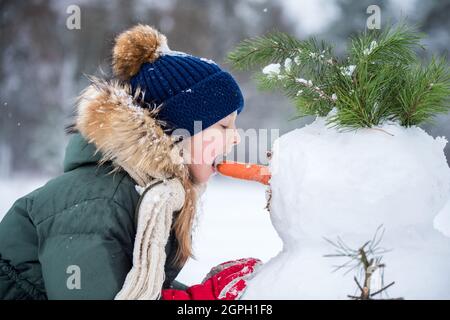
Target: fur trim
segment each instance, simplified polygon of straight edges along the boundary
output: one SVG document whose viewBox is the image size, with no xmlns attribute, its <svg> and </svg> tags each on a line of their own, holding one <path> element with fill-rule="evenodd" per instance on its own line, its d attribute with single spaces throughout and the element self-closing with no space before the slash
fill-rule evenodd
<svg viewBox="0 0 450 320">
<path fill-rule="evenodd" d="M 153 62 L 160 56 L 162 52 L 167 46 L 167 38 L 155 29 L 147 25 L 137 24 L 139 25 L 133 27 L 117 36 L 115 41 L 115 45 L 113 49 L 113 69 L 116 76 L 122 80 L 128 80 L 138 72 L 142 64 L 146 62 Z"/>
<path fill-rule="evenodd" d="M 142 188 L 155 179 L 165 179 L 175 176 L 183 179 L 188 175 L 187 166 L 183 164 L 183 158 L 176 143 L 176 137 L 169 136 L 163 129 L 163 122 L 155 118 L 159 109 L 142 108 L 137 101 L 141 93 L 137 91 L 135 95 L 131 96 L 131 87 L 127 84 L 122 84 L 117 81 L 108 81 L 92 78 L 92 84 L 83 91 L 77 103 L 78 114 L 76 120 L 76 127 L 80 132 L 90 143 L 94 143 L 103 156 L 100 164 L 111 160 L 117 169 L 123 168 Z"/>
</svg>

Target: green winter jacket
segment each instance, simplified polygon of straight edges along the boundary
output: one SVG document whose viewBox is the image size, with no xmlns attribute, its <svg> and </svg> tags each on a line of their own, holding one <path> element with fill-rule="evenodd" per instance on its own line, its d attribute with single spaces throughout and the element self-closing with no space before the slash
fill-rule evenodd
<svg viewBox="0 0 450 320">
<path fill-rule="evenodd" d="M 135 189 L 135 183 L 124 170 L 113 174 L 107 174 L 112 168 L 109 163 L 98 167 L 100 153 L 94 155 L 95 145 L 87 143 L 81 134 L 74 134 L 67 146 L 64 163 L 64 174 L 49 181 L 42 187 L 17 200 L 0 223 L 0 299 L 113 299 L 121 288 L 132 265 L 132 255 L 136 228 L 134 215 L 139 196 Z M 165 268 L 166 280 L 163 287 L 170 287 L 180 270 L 172 263 L 177 249 L 177 242 L 172 232 L 166 247 L 167 258 Z"/>
</svg>

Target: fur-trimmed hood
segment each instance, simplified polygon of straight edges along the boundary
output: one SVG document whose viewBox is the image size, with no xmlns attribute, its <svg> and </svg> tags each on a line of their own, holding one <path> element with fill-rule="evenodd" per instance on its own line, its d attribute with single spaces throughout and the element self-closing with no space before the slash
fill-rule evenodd
<svg viewBox="0 0 450 320">
<path fill-rule="evenodd" d="M 92 83 L 81 94 L 77 103 L 77 113 L 75 127 L 86 139 L 90 143 L 94 143 L 101 155 L 100 164 L 111 160 L 117 170 L 123 169 L 141 186 L 145 186 L 154 179 L 166 179 L 172 177 L 177 177 L 184 180 L 188 174 L 187 166 L 183 162 L 181 151 L 177 144 L 179 137 L 170 136 L 163 129 L 164 123 L 156 118 L 159 109 L 143 108 L 138 101 L 141 93 L 137 91 L 134 95 L 130 86 L 117 80 L 106 81 L 102 79 L 92 78 Z"/>
<path fill-rule="evenodd" d="M 75 123 L 75 127 L 88 142 L 95 145 L 97 154 L 101 155 L 100 165 L 111 160 L 115 170 L 125 170 L 135 183 L 146 188 L 157 180 L 179 181 L 184 189 L 184 204 L 173 224 L 173 228 L 178 244 L 178 248 L 175 258 L 176 263 L 182 265 L 192 255 L 191 240 L 191 231 L 196 208 L 196 202 L 200 193 L 204 190 L 204 186 L 194 184 L 189 173 L 188 162 L 184 160 L 179 143 L 179 136 L 169 135 L 164 129 L 164 122 L 160 121 L 157 116 L 160 107 L 152 108 L 147 105 L 141 105 L 141 94 L 138 90 L 133 94 L 129 84 L 114 80 L 107 80 L 92 78 L 92 84 L 81 93 L 77 103 L 77 115 Z M 160 210 L 170 204 L 161 198 L 158 202 Z"/>
<path fill-rule="evenodd" d="M 167 51 L 167 42 L 165 37 L 151 27 L 138 25 L 124 32 L 117 37 L 113 52 L 113 62 L 114 80 L 107 80 L 92 78 L 92 82 L 81 94 L 77 103 L 77 114 L 75 127 L 88 142 L 95 145 L 96 149 L 101 155 L 100 165 L 106 162 L 112 162 L 116 170 L 125 170 L 132 179 L 140 186 L 150 190 L 156 180 L 169 180 L 162 182 L 171 186 L 168 190 L 157 188 L 148 192 L 152 205 L 140 207 L 145 201 L 144 195 L 140 198 L 137 217 L 143 217 L 143 223 L 139 222 L 135 239 L 135 249 L 143 248 L 144 256 L 137 252 L 133 252 L 133 268 L 127 277 L 144 279 L 139 288 L 133 283 L 129 286 L 124 286 L 123 290 L 141 290 L 153 292 L 148 297 L 157 297 L 161 289 L 164 272 L 165 255 L 162 247 L 169 236 L 169 230 L 174 230 L 178 245 L 175 260 L 178 265 L 183 265 L 192 254 L 191 233 L 199 190 L 190 175 L 187 164 L 182 155 L 182 150 L 177 143 L 180 139 L 164 129 L 169 126 L 160 119 L 167 119 L 159 114 L 168 105 L 150 105 L 150 100 L 144 99 L 144 93 L 139 90 L 140 86 L 132 87 L 130 79 L 140 68 L 143 63 L 155 61 L 163 51 Z M 177 194 L 183 207 L 173 206 L 172 202 L 161 195 L 176 198 Z M 177 216 L 172 225 L 172 211 L 178 211 Z M 146 273 L 148 265 L 152 271 Z M 174 114 L 177 118 L 182 115 Z"/>
</svg>

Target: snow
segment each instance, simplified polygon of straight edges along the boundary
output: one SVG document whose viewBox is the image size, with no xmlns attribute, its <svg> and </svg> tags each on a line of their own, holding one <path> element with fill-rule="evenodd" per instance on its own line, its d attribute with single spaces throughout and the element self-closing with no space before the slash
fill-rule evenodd
<svg viewBox="0 0 450 320">
<path fill-rule="evenodd" d="M 368 48 L 364 49 L 363 53 L 367 56 L 368 54 L 369 56 L 378 45 L 376 41 L 372 41 L 369 46 Z"/>
<path fill-rule="evenodd" d="M 21 174 L 10 177 L 0 177 L 0 221 L 17 199 L 44 185 L 49 178 L 45 176 L 38 176 L 27 174 Z"/>
<path fill-rule="evenodd" d="M 311 80 L 307 80 L 302 78 L 297 78 L 296 81 L 306 86 L 311 87 L 313 84 Z"/>
<path fill-rule="evenodd" d="M 158 49 L 158 51 L 163 55 L 180 56 L 182 57 L 191 56 L 193 56 L 189 54 L 181 51 L 177 51 L 171 50 L 166 41 L 163 41 Z M 199 57 L 201 61 L 211 64 L 217 65 L 217 63 L 213 60 L 207 58 L 201 57 Z"/>
<path fill-rule="evenodd" d="M 339 236 L 351 249 L 358 249 L 374 237 L 375 232 L 382 226 L 384 232 L 379 247 L 389 250 L 381 255 L 386 266 L 384 270 L 384 285 L 396 281 L 383 297 L 402 297 L 406 299 L 450 299 L 450 239 L 437 230 L 443 230 L 450 236 L 450 169 L 447 164 L 443 150 L 447 142 L 443 137 L 434 138 L 418 127 L 405 128 L 393 123 L 387 123 L 375 129 L 360 129 L 356 131 L 340 131 L 327 127 L 324 118 L 318 118 L 310 125 L 287 133 L 275 141 L 270 165 L 272 198 L 270 207 L 272 223 L 283 242 L 283 249 L 260 269 L 250 281 L 243 299 L 348 299 L 347 295 L 359 293 L 352 277 L 361 278 L 358 269 L 351 271 L 344 269 L 333 272 L 335 266 L 344 264 L 349 258 L 323 256 L 336 253 L 335 248 L 323 238 L 336 242 Z M 372 280 L 373 285 L 372 292 L 382 287 L 382 273 L 377 271 Z"/>
<path fill-rule="evenodd" d="M 262 71 L 265 74 L 273 76 L 275 75 L 279 75 L 280 71 L 280 67 L 281 67 L 279 63 L 274 63 L 276 64 L 270 64 L 264 67 Z"/>
<path fill-rule="evenodd" d="M 286 58 L 284 64 L 284 65 L 286 72 L 290 72 L 292 65 L 292 59 L 290 58 Z"/>
<path fill-rule="evenodd" d="M 448 237 L 450 237 L 450 214 L 448 214 L 450 211 L 450 202 L 449 200 L 446 204 L 446 205 L 436 217 L 434 220 L 434 227 L 442 233 Z"/>
<path fill-rule="evenodd" d="M 354 71 L 356 67 L 355 65 L 348 65 L 350 66 L 342 67 L 341 68 L 341 73 L 345 76 L 352 76 Z"/>
<path fill-rule="evenodd" d="M 206 62 L 210 64 L 216 64 L 216 62 L 210 59 L 202 57 L 200 57 L 200 60 Z"/>
<path fill-rule="evenodd" d="M 190 55 L 184 52 L 171 50 L 167 43 L 167 41 L 162 41 L 160 46 L 158 49 L 159 52 L 163 55 L 182 56 L 180 57 L 190 56 Z"/>
</svg>

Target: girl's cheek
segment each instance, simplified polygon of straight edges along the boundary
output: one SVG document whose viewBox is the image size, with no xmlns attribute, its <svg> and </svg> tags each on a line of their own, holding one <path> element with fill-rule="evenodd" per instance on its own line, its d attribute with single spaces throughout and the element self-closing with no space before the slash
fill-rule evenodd
<svg viewBox="0 0 450 320">
<path fill-rule="evenodd" d="M 196 137 L 192 140 L 191 149 L 191 155 L 192 161 L 191 163 L 195 165 L 199 165 L 203 164 L 205 159 L 204 158 L 205 142 L 202 138 L 202 136 L 194 136 Z"/>
<path fill-rule="evenodd" d="M 215 158 L 223 154 L 225 154 L 231 149 L 232 145 L 230 141 L 234 138 L 227 132 L 222 132 L 221 130 L 214 128 L 204 130 L 202 134 L 194 137 L 191 141 L 190 149 L 191 159 L 192 159 L 191 163 L 196 164 L 212 164 Z"/>
<path fill-rule="evenodd" d="M 202 142 L 202 158 L 206 161 L 209 156 L 212 152 L 213 146 L 212 147 L 213 142 L 207 137 L 205 137 L 205 138 Z"/>
<path fill-rule="evenodd" d="M 214 133 L 206 137 L 203 143 L 203 148 L 204 154 L 203 152 L 205 162 L 211 164 L 215 158 L 222 154 L 226 153 L 226 149 L 225 145 L 226 141 L 226 136 L 217 129 Z"/>
<path fill-rule="evenodd" d="M 200 165 L 190 164 L 189 167 L 190 172 L 193 178 L 195 183 L 206 183 L 214 172 L 211 166 L 209 165 Z"/>
</svg>

